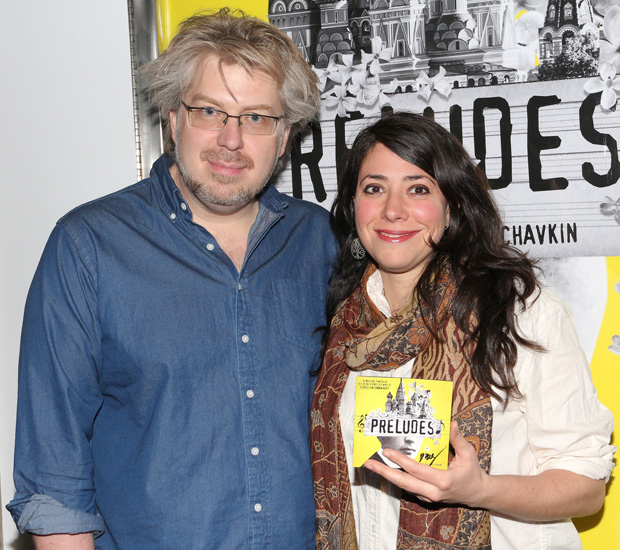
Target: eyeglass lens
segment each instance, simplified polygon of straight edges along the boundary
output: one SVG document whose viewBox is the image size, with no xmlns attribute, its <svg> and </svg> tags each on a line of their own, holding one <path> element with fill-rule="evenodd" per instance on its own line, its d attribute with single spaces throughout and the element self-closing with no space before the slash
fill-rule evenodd
<svg viewBox="0 0 620 550">
<path fill-rule="evenodd" d="M 238 115 L 229 115 L 225 112 L 209 108 L 201 109 L 196 109 L 192 108 L 188 109 L 190 122 L 192 126 L 208 130 L 220 130 L 232 119 L 237 119 L 240 126 L 250 134 L 269 135 L 274 132 L 278 119 L 269 117 L 254 113 Z"/>
</svg>

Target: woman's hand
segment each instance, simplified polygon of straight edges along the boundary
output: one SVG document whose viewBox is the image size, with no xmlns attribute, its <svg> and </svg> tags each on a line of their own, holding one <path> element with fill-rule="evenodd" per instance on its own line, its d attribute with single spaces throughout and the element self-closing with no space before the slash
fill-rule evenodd
<svg viewBox="0 0 620 550">
<path fill-rule="evenodd" d="M 394 484 L 428 502 L 439 502 L 464 505 L 472 507 L 484 507 L 484 489 L 489 477 L 480 467 L 475 449 L 461 435 L 456 421 L 452 421 L 450 428 L 450 440 L 455 452 L 455 456 L 449 465 L 447 470 L 441 470 L 427 465 L 421 464 L 392 449 L 384 449 L 383 454 L 390 460 L 402 467 L 404 471 L 391 468 L 374 460 L 369 460 L 363 466 L 379 474 Z"/>
<path fill-rule="evenodd" d="M 483 508 L 521 520 L 550 521 L 590 515 L 597 512 L 602 505 L 605 493 L 605 481 L 592 479 L 567 470 L 557 469 L 546 470 L 536 475 L 488 475 L 480 468 L 474 448 L 460 434 L 457 424 L 454 420 L 451 424 L 450 437 L 456 455 L 446 470 L 439 470 L 419 463 L 394 450 L 383 449 L 384 455 L 404 469 L 404 471 L 391 468 L 374 460 L 368 460 L 363 466 L 379 474 L 394 484 L 428 502 L 438 502 L 463 505 L 474 508 Z"/>
</svg>

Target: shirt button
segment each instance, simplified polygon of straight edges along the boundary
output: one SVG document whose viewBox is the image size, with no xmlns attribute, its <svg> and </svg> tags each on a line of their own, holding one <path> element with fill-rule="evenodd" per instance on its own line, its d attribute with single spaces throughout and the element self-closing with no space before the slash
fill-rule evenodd
<svg viewBox="0 0 620 550">
<path fill-rule="evenodd" d="M 213 243 L 208 243 L 206 246 L 207 250 L 212 251 L 213 251 L 215 247 Z"/>
<path fill-rule="evenodd" d="M 257 512 L 260 512 L 262 509 L 262 505 L 260 503 L 256 503 L 254 506 L 254 510 Z"/>
<path fill-rule="evenodd" d="M 251 399 L 253 398 L 255 394 L 253 390 L 249 389 L 251 390 L 247 390 L 246 395 L 249 399 Z"/>
<path fill-rule="evenodd" d="M 258 447 L 254 447 L 251 449 L 251 453 L 253 456 L 257 456 L 259 453 L 260 452 Z"/>
<path fill-rule="evenodd" d="M 187 209 L 187 205 L 185 203 L 181 203 L 180 206 L 183 211 L 186 211 Z"/>
<path fill-rule="evenodd" d="M 241 339 L 243 343 L 248 343 L 250 339 L 248 335 L 246 334 L 244 334 Z"/>
<path fill-rule="evenodd" d="M 170 217 L 171 220 L 175 220 L 177 216 L 176 217 L 176 213 L 172 212 L 174 213 L 171 213 L 169 217 Z"/>
</svg>

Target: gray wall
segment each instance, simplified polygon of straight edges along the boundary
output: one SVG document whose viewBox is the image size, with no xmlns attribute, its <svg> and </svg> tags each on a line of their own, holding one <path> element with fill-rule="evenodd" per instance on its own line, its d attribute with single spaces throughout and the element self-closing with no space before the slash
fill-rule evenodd
<svg viewBox="0 0 620 550">
<path fill-rule="evenodd" d="M 136 170 L 127 3 L 121 0 L 2 0 L 2 32 L 0 36 L 1 112 L 0 181 L 2 197 L 0 201 L 0 478 L 2 511 L 0 549 L 27 548 L 26 540 L 17 543 L 17 533 L 10 515 L 3 508 L 13 495 L 12 471 L 17 375 L 18 342 L 26 293 L 44 244 L 57 219 L 74 206 L 135 182 Z"/>
</svg>

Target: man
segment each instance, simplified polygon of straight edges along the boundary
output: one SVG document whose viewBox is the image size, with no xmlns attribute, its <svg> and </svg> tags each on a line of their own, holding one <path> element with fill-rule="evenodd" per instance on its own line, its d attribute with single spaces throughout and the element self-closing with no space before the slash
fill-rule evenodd
<svg viewBox="0 0 620 550">
<path fill-rule="evenodd" d="M 320 335 L 314 330 L 324 323 L 324 301 L 335 245 L 329 231 L 326 210 L 283 195 L 266 183 L 294 134 L 317 114 L 318 104 L 317 80 L 291 41 L 264 21 L 221 13 L 188 19 L 165 53 L 144 69 L 150 97 L 170 126 L 175 158 L 160 157 L 147 180 L 71 211 L 55 227 L 37 270 L 27 301 L 22 342 L 15 468 L 16 497 L 8 506 L 20 530 L 32 532 L 37 549 L 277 549 L 314 548 L 314 509 L 308 442 L 312 373 L 318 368 Z"/>
</svg>

